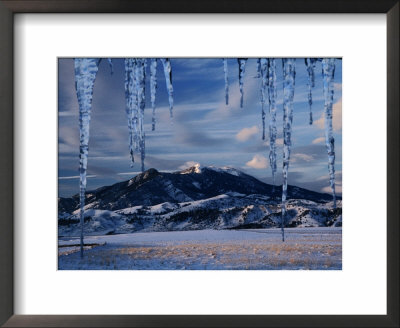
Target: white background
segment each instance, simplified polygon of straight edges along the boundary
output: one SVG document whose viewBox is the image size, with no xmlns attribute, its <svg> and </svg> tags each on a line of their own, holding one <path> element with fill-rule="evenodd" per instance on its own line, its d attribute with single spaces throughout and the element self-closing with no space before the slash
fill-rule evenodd
<svg viewBox="0 0 400 328">
<path fill-rule="evenodd" d="M 386 314 L 386 19 L 384 15 L 128 15 L 58 15 L 20 14 L 15 17 L 15 301 L 15 314 Z M 343 57 L 343 209 L 344 215 L 343 238 L 343 270 L 334 272 L 314 271 L 232 271 L 57 271 L 57 60 L 58 56 L 133 57 L 148 56 L 163 57 L 252 56 L 265 57 L 318 56 Z"/>
</svg>

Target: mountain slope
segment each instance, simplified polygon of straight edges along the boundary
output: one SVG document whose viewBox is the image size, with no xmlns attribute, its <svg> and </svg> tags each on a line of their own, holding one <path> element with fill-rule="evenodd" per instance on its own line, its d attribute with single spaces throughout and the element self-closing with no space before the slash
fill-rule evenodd
<svg viewBox="0 0 400 328">
<path fill-rule="evenodd" d="M 235 193 L 246 195 L 260 195 L 279 199 L 281 195 L 281 187 L 276 187 L 274 192 L 273 186 L 260 181 L 253 177 L 233 168 L 222 168 L 194 166 L 188 169 L 172 173 L 160 172 L 152 168 L 136 176 L 130 180 L 99 188 L 87 193 L 85 209 L 97 209 L 113 211 L 138 206 L 152 206 L 163 203 L 179 203 L 197 201 L 214 197 L 224 194 Z M 309 200 L 317 203 L 331 201 L 331 195 L 320 193 L 293 186 L 288 186 L 288 199 L 300 199 Z M 68 198 L 59 198 L 59 213 L 72 213 L 79 208 L 79 195 Z"/>
</svg>

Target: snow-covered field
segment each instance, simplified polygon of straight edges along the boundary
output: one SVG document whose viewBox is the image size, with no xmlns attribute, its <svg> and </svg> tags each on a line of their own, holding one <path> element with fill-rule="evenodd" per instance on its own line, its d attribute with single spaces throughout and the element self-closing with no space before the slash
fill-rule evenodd
<svg viewBox="0 0 400 328">
<path fill-rule="evenodd" d="M 278 269 L 291 270 L 308 269 L 325 270 L 340 270 L 342 266 L 342 228 L 291 228 L 285 230 L 286 241 L 282 243 L 280 229 L 230 230 L 207 230 L 138 233 L 103 236 L 92 236 L 85 238 L 85 256 L 81 260 L 78 250 L 79 239 L 75 237 L 64 237 L 59 239 L 59 269 L 64 270 L 98 269 L 103 270 L 164 270 L 178 270 L 182 269 L 197 270 L 222 270 L 226 269 L 253 270 L 274 270 Z"/>
</svg>

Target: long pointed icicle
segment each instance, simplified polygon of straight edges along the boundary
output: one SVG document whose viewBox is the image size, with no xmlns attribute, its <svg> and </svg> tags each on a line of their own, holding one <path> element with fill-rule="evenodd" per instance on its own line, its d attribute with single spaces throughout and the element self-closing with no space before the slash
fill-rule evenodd
<svg viewBox="0 0 400 328">
<path fill-rule="evenodd" d="M 266 58 L 262 58 L 261 60 L 260 58 L 260 66 L 261 86 L 261 107 L 262 127 L 262 140 L 265 140 L 265 103 L 267 98 L 268 88 L 268 61 Z"/>
<path fill-rule="evenodd" d="M 162 58 L 161 61 L 163 65 L 165 78 L 166 80 L 166 85 L 169 97 L 169 101 L 170 115 L 171 119 L 173 116 L 173 94 L 172 75 L 172 71 L 170 59 L 166 58 Z"/>
<path fill-rule="evenodd" d="M 277 96 L 276 81 L 276 60 L 273 58 L 268 59 L 268 71 L 269 71 L 268 75 L 269 81 L 268 80 L 269 110 L 270 119 L 269 124 L 269 144 L 270 146 L 269 159 L 272 172 L 273 186 L 273 190 L 275 187 L 275 178 L 277 169 L 276 158 L 276 140 L 277 136 L 276 117 L 276 100 Z"/>
<path fill-rule="evenodd" d="M 152 115 L 152 131 L 154 131 L 156 122 L 155 113 L 156 107 L 155 103 L 156 99 L 157 83 L 157 75 L 156 77 L 157 69 L 157 61 L 156 57 L 151 59 L 150 68 L 150 85 L 151 95 Z"/>
<path fill-rule="evenodd" d="M 283 79 L 284 77 L 283 85 L 284 89 L 283 92 L 283 133 L 284 138 L 283 153 L 283 175 L 282 198 L 282 224 L 281 228 L 282 232 L 282 241 L 284 241 L 284 229 L 286 214 L 287 185 L 288 172 L 290 160 L 291 143 L 291 139 L 293 115 L 293 104 L 295 84 L 295 59 L 288 58 L 286 59 L 282 59 L 283 67 Z"/>
<path fill-rule="evenodd" d="M 332 190 L 333 204 L 333 208 L 336 208 L 335 176 L 335 156 L 334 141 L 332 123 L 332 119 L 333 115 L 332 111 L 333 107 L 333 98 L 334 92 L 333 83 L 335 68 L 335 58 L 325 58 L 322 60 L 323 80 L 324 108 L 325 117 L 324 121 L 325 129 L 325 135 L 326 147 L 328 155 L 328 165 L 330 180 L 330 186 Z"/>
<path fill-rule="evenodd" d="M 80 234 L 80 256 L 83 257 L 83 233 L 84 217 L 85 195 L 87 182 L 86 177 L 87 165 L 89 146 L 89 132 L 94 84 L 98 70 L 100 59 L 96 58 L 77 58 L 74 60 L 75 72 L 75 82 L 77 97 L 79 105 L 79 117 L 80 139 L 80 164 L 79 168 L 80 176 L 80 225 L 81 229 Z"/>
<path fill-rule="evenodd" d="M 226 105 L 230 104 L 229 103 L 229 89 L 228 72 L 228 65 L 227 58 L 225 58 L 223 59 L 224 71 L 225 89 L 225 95 Z"/>
<path fill-rule="evenodd" d="M 305 64 L 307 68 L 308 76 L 308 93 L 309 113 L 309 124 L 311 125 L 313 124 L 312 105 L 312 88 L 314 88 L 315 84 L 315 67 L 316 59 L 312 58 L 305 58 Z"/>
<path fill-rule="evenodd" d="M 244 92 L 243 88 L 244 80 L 243 82 L 245 71 L 245 67 L 247 60 L 247 58 L 238 58 L 239 72 L 239 87 L 241 96 L 240 101 L 240 107 L 243 108 L 243 100 Z"/>
<path fill-rule="evenodd" d="M 145 168 L 144 164 L 145 156 L 145 143 L 144 120 L 145 98 L 146 66 L 146 59 L 136 59 L 137 66 L 135 67 L 136 71 L 135 73 L 136 77 L 136 91 L 138 103 L 137 128 L 138 126 L 138 145 L 139 151 L 141 155 L 141 171 L 144 172 Z"/>
<path fill-rule="evenodd" d="M 131 168 L 134 164 L 134 151 L 136 147 L 137 131 L 136 133 L 137 125 L 136 127 L 137 108 L 137 99 L 136 88 L 135 73 L 136 59 L 130 58 L 125 58 L 125 91 L 126 109 L 126 113 L 128 122 L 129 140 L 129 149 L 131 161 Z"/>
</svg>

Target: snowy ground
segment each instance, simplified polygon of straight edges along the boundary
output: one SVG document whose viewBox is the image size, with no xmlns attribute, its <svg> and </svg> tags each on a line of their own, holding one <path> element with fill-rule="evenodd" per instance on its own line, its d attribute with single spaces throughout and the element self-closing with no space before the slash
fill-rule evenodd
<svg viewBox="0 0 400 328">
<path fill-rule="evenodd" d="M 78 249 L 79 239 L 75 237 L 63 237 L 59 239 L 59 269 L 63 270 L 92 269 L 109 270 L 118 269 L 139 270 L 174 270 L 178 269 L 201 270 L 222 270 L 226 269 L 253 270 L 274 270 L 278 269 L 291 270 L 308 269 L 325 270 L 340 270 L 342 266 L 342 228 L 291 228 L 285 230 L 286 241 L 282 243 L 280 229 L 234 230 L 204 230 L 138 233 L 103 236 L 92 236 L 85 238 L 86 249 L 84 258 L 80 259 Z"/>
</svg>

